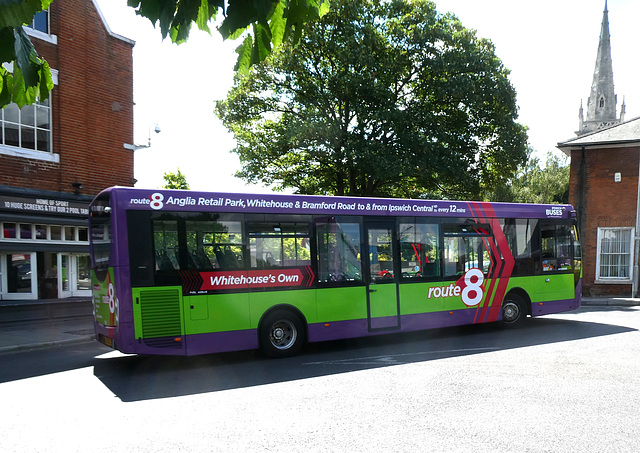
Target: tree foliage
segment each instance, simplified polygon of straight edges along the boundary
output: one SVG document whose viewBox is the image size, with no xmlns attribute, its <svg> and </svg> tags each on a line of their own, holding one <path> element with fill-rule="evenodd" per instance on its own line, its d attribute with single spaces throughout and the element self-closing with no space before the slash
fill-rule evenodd
<svg viewBox="0 0 640 453">
<path fill-rule="evenodd" d="M 171 189 L 190 190 L 190 187 L 186 179 L 185 175 L 181 173 L 180 169 L 178 168 L 176 173 L 168 172 L 164 173 L 163 178 L 165 183 L 161 188 L 167 189 Z"/>
<path fill-rule="evenodd" d="M 516 94 L 508 79 L 509 72 L 496 56 L 492 43 L 464 27 L 455 16 L 438 14 L 433 3 L 426 0 L 333 0 L 330 12 L 309 26 L 297 47 L 284 45 L 264 62 L 251 68 L 249 75 L 236 81 L 226 100 L 218 103 L 216 112 L 237 139 L 236 151 L 244 167 L 237 175 L 248 181 L 274 185 L 277 189 L 292 188 L 301 193 L 365 196 L 388 196 L 479 199 L 513 172 L 526 156 L 526 129 L 517 122 Z"/>
<path fill-rule="evenodd" d="M 0 3 L 0 108 L 12 102 L 16 103 L 19 107 L 34 103 L 36 99 L 46 100 L 53 85 L 50 69 L 47 62 L 39 58 L 31 42 L 22 25 L 30 23 L 36 13 L 47 8 L 53 0 L 5 0 Z"/>
<path fill-rule="evenodd" d="M 173 42 L 179 44 L 186 41 L 194 22 L 199 29 L 211 33 L 209 25 L 220 12 L 225 16 L 218 30 L 224 39 L 245 38 L 237 50 L 238 60 L 235 70 L 245 74 L 251 65 L 261 61 L 276 47 L 283 42 L 295 43 L 299 39 L 306 22 L 316 19 L 329 9 L 329 0 L 128 0 L 128 5 L 135 8 L 138 14 L 149 19 L 154 25 L 159 27 L 163 38 L 169 37 Z M 50 70 L 48 63 L 38 57 L 29 38 L 22 28 L 23 24 L 29 24 L 36 13 L 46 9 L 53 0 L 0 0 L 0 108 L 12 102 L 21 106 L 33 103 L 37 97 L 44 101 L 53 87 Z M 13 72 L 2 66 L 3 62 L 12 64 Z"/>
<path fill-rule="evenodd" d="M 504 184 L 497 187 L 493 193 L 488 196 L 489 201 L 498 201 L 524 203 L 536 203 L 565 204 L 569 202 L 569 192 L 570 168 L 564 155 L 560 156 L 548 153 L 546 157 L 546 164 L 542 166 L 539 158 L 530 158 L 526 164 L 520 166 L 515 174 Z M 531 155 L 531 149 L 528 154 Z"/>
</svg>

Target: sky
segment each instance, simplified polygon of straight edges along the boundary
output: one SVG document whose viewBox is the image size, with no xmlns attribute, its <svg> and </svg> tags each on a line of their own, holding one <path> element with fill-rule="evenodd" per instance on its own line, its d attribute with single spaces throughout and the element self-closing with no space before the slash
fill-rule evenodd
<svg viewBox="0 0 640 453">
<path fill-rule="evenodd" d="M 193 28 L 188 42 L 179 46 L 162 40 L 160 33 L 147 19 L 136 16 L 134 10 L 126 5 L 126 0 L 97 0 L 111 30 L 136 42 L 133 52 L 134 64 L 134 132 L 136 144 L 146 144 L 151 135 L 151 147 L 135 151 L 135 176 L 138 188 L 158 188 L 162 186 L 164 173 L 182 171 L 192 189 L 207 191 L 264 193 L 271 189 L 258 185 L 248 185 L 232 175 L 241 168 L 238 157 L 231 152 L 235 145 L 233 135 L 226 130 L 214 113 L 215 100 L 223 100 L 232 86 L 238 41 L 223 41 L 214 29 L 211 36 Z M 453 12 L 465 27 L 476 30 L 478 36 L 491 40 L 496 48 L 496 55 L 511 72 L 510 79 L 517 93 L 520 123 L 528 127 L 529 143 L 543 162 L 548 151 L 561 156 L 555 144 L 574 137 L 578 126 L 578 113 L 581 101 L 586 108 L 594 71 L 605 0 L 436 0 L 438 12 Z M 640 0 L 608 0 L 615 91 L 618 98 L 618 115 L 624 97 L 626 104 L 626 120 L 640 116 L 640 90 L 637 45 L 640 40 Z M 154 132 L 156 125 L 162 130 L 159 134 Z"/>
</svg>

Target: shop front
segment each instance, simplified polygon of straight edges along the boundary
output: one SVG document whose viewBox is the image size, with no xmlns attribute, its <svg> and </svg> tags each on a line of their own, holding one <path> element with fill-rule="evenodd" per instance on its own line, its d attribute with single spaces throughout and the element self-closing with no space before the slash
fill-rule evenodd
<svg viewBox="0 0 640 453">
<path fill-rule="evenodd" d="M 80 296 L 89 296 L 91 292 L 90 279 L 87 215 L 91 197 L 59 193 L 27 191 L 16 193 L 5 187 L 0 190 L 0 300 L 27 300 L 64 298 Z"/>
</svg>

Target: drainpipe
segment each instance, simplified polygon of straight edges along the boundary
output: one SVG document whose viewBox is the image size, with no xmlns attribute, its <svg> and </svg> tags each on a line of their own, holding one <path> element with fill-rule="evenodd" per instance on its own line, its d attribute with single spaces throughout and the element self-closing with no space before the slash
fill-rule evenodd
<svg viewBox="0 0 640 453">
<path fill-rule="evenodd" d="M 638 172 L 637 195 L 636 217 L 636 221 L 634 239 L 634 247 L 635 251 L 633 273 L 632 296 L 634 298 L 638 296 L 639 261 L 640 249 L 640 147 L 639 149 L 639 156 L 638 163 L 639 167 Z"/>
</svg>

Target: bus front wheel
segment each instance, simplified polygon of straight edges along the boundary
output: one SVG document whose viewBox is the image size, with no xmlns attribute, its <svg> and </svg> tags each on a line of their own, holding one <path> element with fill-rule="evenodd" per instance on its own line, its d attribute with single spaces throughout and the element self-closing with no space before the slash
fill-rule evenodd
<svg viewBox="0 0 640 453">
<path fill-rule="evenodd" d="M 289 311 L 285 310 L 276 310 L 266 316 L 261 325 L 259 331 L 261 348 L 268 357 L 275 358 L 281 358 L 293 356 L 301 350 L 304 340 L 304 332 L 303 323 L 300 317 Z"/>
<path fill-rule="evenodd" d="M 504 325 L 508 327 L 520 327 L 525 322 L 527 315 L 527 307 L 522 297 L 516 294 L 508 294 L 505 298 L 502 305 L 502 320 Z"/>
</svg>

